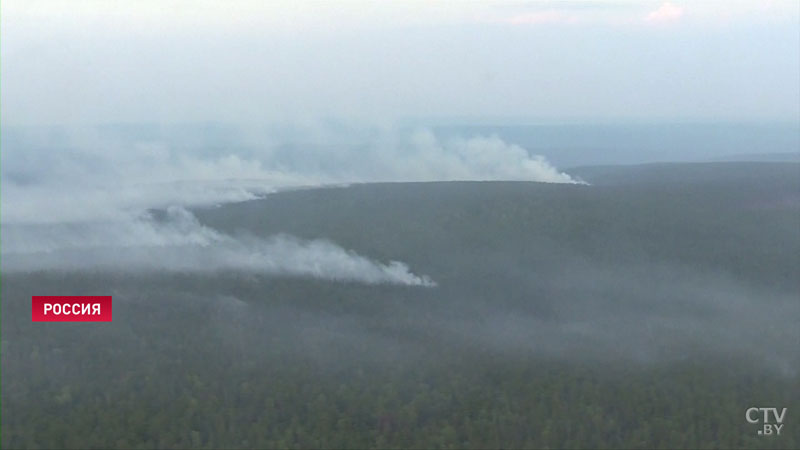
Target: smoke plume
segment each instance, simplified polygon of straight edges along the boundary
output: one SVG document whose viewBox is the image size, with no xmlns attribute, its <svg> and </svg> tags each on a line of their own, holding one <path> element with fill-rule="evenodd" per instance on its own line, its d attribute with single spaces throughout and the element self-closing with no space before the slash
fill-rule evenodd
<svg viewBox="0 0 800 450">
<path fill-rule="evenodd" d="M 331 242 L 319 240 L 303 241 L 286 234 L 264 240 L 224 234 L 200 224 L 187 208 L 256 199 L 278 190 L 364 182 L 475 180 L 523 180 L 556 183 L 581 183 L 554 168 L 543 158 L 491 135 L 441 140 L 429 130 L 406 131 L 393 129 L 324 126 L 249 132 L 237 131 L 214 134 L 213 130 L 189 129 L 207 136 L 196 136 L 189 132 L 127 132 L 111 129 L 15 129 L 3 134 L 2 187 L 3 256 L 6 270 L 134 270 L 205 271 L 236 270 L 274 274 L 309 276 L 326 279 L 431 286 L 433 281 L 413 274 L 402 262 L 380 263 L 348 251 Z M 167 210 L 166 220 L 154 220 L 149 211 Z"/>
</svg>

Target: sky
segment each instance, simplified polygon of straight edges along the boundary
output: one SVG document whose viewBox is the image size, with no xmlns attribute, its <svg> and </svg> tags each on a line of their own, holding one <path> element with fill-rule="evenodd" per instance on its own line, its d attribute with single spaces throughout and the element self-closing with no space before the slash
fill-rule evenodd
<svg viewBox="0 0 800 450">
<path fill-rule="evenodd" d="M 292 122 L 328 117 L 390 122 L 402 118 L 522 118 L 534 120 L 711 120 L 800 121 L 800 7 L 796 1 L 560 1 L 400 2 L 182 1 L 4 0 L 1 5 L 0 80 L 2 125 L 35 125 L 149 122 L 168 123 L 215 121 L 239 123 Z"/>
</svg>

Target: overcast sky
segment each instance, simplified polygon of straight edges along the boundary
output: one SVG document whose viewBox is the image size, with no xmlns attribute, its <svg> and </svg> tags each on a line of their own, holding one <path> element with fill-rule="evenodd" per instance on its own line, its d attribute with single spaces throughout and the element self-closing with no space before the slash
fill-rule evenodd
<svg viewBox="0 0 800 450">
<path fill-rule="evenodd" d="M 3 124 L 83 124 L 117 122 L 179 122 L 202 121 L 251 122 L 289 121 L 332 116 L 385 121 L 408 117 L 443 118 L 528 118 L 538 120 L 800 120 L 800 8 L 797 1 L 640 2 L 594 0 L 562 2 L 422 2 L 170 1 L 2 0 L 1 78 Z"/>
</svg>

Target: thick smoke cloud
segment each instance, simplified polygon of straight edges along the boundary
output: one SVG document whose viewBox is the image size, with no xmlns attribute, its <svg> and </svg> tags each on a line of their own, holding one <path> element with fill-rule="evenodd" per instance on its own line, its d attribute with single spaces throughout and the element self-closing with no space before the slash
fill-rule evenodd
<svg viewBox="0 0 800 450">
<path fill-rule="evenodd" d="M 541 156 L 530 155 L 521 147 L 507 143 L 495 136 L 441 140 L 428 130 L 405 132 L 397 130 L 308 126 L 288 132 L 257 131 L 228 133 L 215 144 L 205 144 L 197 136 L 161 136 L 161 140 L 89 129 L 53 132 L 46 129 L 12 130 L 11 137 L 4 136 L 2 160 L 3 222 L 54 222 L 127 217 L 148 208 L 164 208 L 171 205 L 195 206 L 249 200 L 279 189 L 347 183 L 398 181 L 517 180 L 559 183 L 577 183 L 581 182 L 554 168 Z"/>
<path fill-rule="evenodd" d="M 185 208 L 251 200 L 282 189 L 365 182 L 471 180 L 523 180 L 558 183 L 581 182 L 553 168 L 547 161 L 495 136 L 440 140 L 432 132 L 313 126 L 270 134 L 263 131 L 228 134 L 214 145 L 214 140 L 189 135 L 145 137 L 107 130 L 16 129 L 4 136 L 2 162 L 3 257 L 5 270 L 94 270 L 98 269 L 200 271 L 239 270 L 364 282 L 432 286 L 434 281 L 414 274 L 402 262 L 378 263 L 325 241 L 301 241 L 289 235 L 260 239 L 225 235 L 200 224 Z M 158 221 L 147 212 L 154 209 L 169 211 Z"/>
<path fill-rule="evenodd" d="M 348 182 L 426 181 L 483 180 L 511 180 L 556 183 L 581 183 L 581 181 L 557 170 L 541 156 L 531 155 L 522 147 L 508 143 L 496 136 L 476 136 L 469 138 L 454 138 L 442 139 L 425 129 L 403 133 L 393 129 L 365 130 L 352 130 L 348 128 L 347 133 L 353 133 L 362 139 L 347 144 L 339 143 L 339 134 L 325 129 L 314 129 L 312 136 L 307 136 L 305 145 L 283 145 L 268 150 L 269 159 L 281 167 L 292 168 L 304 174 L 312 174 L 317 178 Z"/>
</svg>

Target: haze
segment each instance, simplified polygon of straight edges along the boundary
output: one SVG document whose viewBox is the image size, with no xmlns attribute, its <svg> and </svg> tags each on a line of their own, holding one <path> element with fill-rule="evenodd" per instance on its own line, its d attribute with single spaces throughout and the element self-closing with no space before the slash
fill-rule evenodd
<svg viewBox="0 0 800 450">
<path fill-rule="evenodd" d="M 641 2 L 619 1 L 548 2 L 395 2 L 391 3 L 343 2 L 335 5 L 321 2 L 133 2 L 8 0 L 2 3 L 2 125 L 95 123 L 220 121 L 237 123 L 294 122 L 329 116 L 377 122 L 408 118 L 485 118 L 557 120 L 743 120 L 796 122 L 800 116 L 799 61 L 800 12 L 795 1 Z"/>
</svg>

